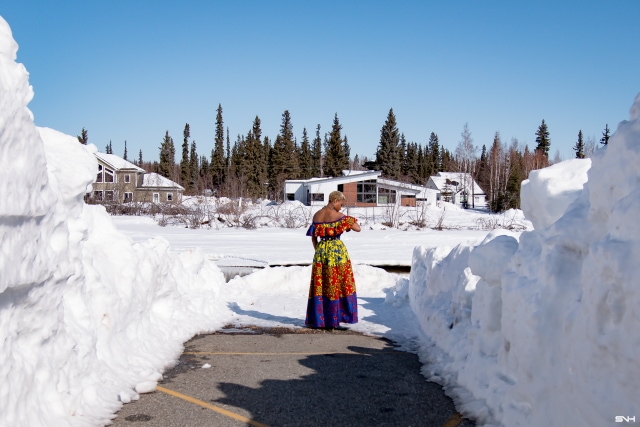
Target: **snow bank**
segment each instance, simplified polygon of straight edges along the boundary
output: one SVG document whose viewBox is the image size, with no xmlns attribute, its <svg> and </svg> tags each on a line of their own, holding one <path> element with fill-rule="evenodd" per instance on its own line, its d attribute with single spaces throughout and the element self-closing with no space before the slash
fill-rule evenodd
<svg viewBox="0 0 640 427">
<path fill-rule="evenodd" d="M 7 23 L 0 16 L 0 193 L 4 196 L 0 208 L 0 414 L 0 426 L 101 426 L 106 424 L 121 404 L 137 397 L 137 393 L 153 389 L 162 369 L 178 357 L 183 342 L 203 328 L 214 329 L 220 326 L 228 311 L 217 296 L 224 279 L 218 268 L 194 251 L 172 255 L 165 240 L 157 239 L 137 244 L 116 230 L 102 207 L 85 206 L 82 200 L 86 188 L 93 180 L 97 166 L 92 146 L 85 147 L 75 138 L 50 129 L 37 129 L 27 105 L 33 95 L 25 68 L 15 62 L 17 47 Z"/>
<path fill-rule="evenodd" d="M 640 209 L 640 94 L 631 109 L 630 120 L 621 123 L 606 148 L 598 150 L 589 167 L 589 160 L 571 160 L 531 174 L 523 189 L 523 211 L 536 228 L 520 235 L 493 231 L 480 245 L 433 249 L 415 248 L 407 297 L 424 333 L 433 342 L 422 349 L 422 356 L 431 363 L 424 370 L 428 376 L 442 383 L 457 400 L 463 412 L 479 418 L 479 424 L 510 426 L 559 426 L 574 425 L 597 426 L 613 424 L 616 416 L 639 416 L 638 389 L 640 382 L 640 325 L 638 279 L 640 275 L 640 224 L 636 218 Z"/>
<path fill-rule="evenodd" d="M 584 185 L 587 181 L 587 173 L 591 165 L 591 159 L 571 159 L 543 169 L 531 171 L 528 180 L 523 181 L 521 189 L 521 199 L 522 209 L 533 224 L 534 228 L 540 230 L 548 227 L 562 216 L 568 207 L 581 193 Z"/>
</svg>

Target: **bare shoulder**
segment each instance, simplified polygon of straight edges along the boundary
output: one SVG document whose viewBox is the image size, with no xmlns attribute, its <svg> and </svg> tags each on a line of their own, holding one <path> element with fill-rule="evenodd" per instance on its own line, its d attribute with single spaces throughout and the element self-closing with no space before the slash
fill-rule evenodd
<svg viewBox="0 0 640 427">
<path fill-rule="evenodd" d="M 320 223 L 332 222 L 340 220 L 344 215 L 338 212 L 322 208 L 314 214 L 312 221 Z"/>
<path fill-rule="evenodd" d="M 324 214 L 323 209 L 321 209 L 315 213 L 312 220 L 314 222 L 324 222 L 323 220 Z"/>
</svg>

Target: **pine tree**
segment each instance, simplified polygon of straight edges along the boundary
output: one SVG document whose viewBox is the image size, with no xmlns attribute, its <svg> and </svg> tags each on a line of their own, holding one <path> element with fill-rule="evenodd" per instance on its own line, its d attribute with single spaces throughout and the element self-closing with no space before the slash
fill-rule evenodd
<svg viewBox="0 0 640 427">
<path fill-rule="evenodd" d="M 427 181 L 429 176 L 431 176 L 430 155 L 428 151 L 428 147 L 424 147 L 418 144 L 417 147 L 417 172 L 419 180 L 419 183 L 423 183 Z"/>
<path fill-rule="evenodd" d="M 400 176 L 407 176 L 407 161 L 406 157 L 407 143 L 404 133 L 401 133 L 400 136 L 399 150 L 398 150 L 400 166 Z"/>
<path fill-rule="evenodd" d="M 187 122 L 184 127 L 183 134 L 182 155 L 180 165 L 180 182 L 187 190 L 190 190 L 189 185 L 189 181 L 192 173 L 191 168 L 191 164 L 189 154 L 189 146 L 190 130 L 190 126 Z"/>
<path fill-rule="evenodd" d="M 441 170 L 444 171 L 454 171 L 458 168 L 457 167 L 454 157 L 451 152 L 447 149 L 445 148 L 441 148 L 441 157 L 442 161 Z"/>
<path fill-rule="evenodd" d="M 113 154 L 112 141 L 110 140 L 109 144 L 106 146 L 105 153 L 108 154 Z"/>
<path fill-rule="evenodd" d="M 503 173 L 506 168 L 502 167 L 501 163 L 503 160 L 503 148 L 499 132 L 496 132 L 494 136 L 493 142 L 489 152 L 488 162 L 489 172 L 489 178 L 488 187 L 483 189 L 487 195 L 491 210 L 494 212 L 500 212 L 503 208 L 503 202 L 502 189 L 504 180 L 503 179 Z"/>
<path fill-rule="evenodd" d="M 325 175 L 332 177 L 338 177 L 342 175 L 342 170 L 349 168 L 349 162 L 345 157 L 343 141 L 341 134 L 342 125 L 340 125 L 337 113 L 336 112 L 334 119 L 331 132 L 327 138 L 325 138 L 325 160 L 324 169 Z"/>
<path fill-rule="evenodd" d="M 300 149 L 300 159 L 301 179 L 308 179 L 312 177 L 312 156 L 310 144 L 306 128 L 303 128 L 303 132 L 302 141 Z"/>
<path fill-rule="evenodd" d="M 87 130 L 83 127 L 81 131 L 81 135 L 79 136 L 77 136 L 79 142 L 84 145 L 87 145 L 88 141 L 88 134 Z"/>
<path fill-rule="evenodd" d="M 252 128 L 249 132 L 243 145 L 244 148 L 237 154 L 242 154 L 241 169 L 244 175 L 244 180 L 248 197 L 254 198 L 265 197 L 265 182 L 267 182 L 267 158 L 264 154 L 264 149 L 261 139 L 262 132 L 261 127 L 261 121 L 257 115 L 254 120 Z"/>
<path fill-rule="evenodd" d="M 343 145 L 344 161 L 347 166 L 346 169 L 350 169 L 351 161 L 350 162 L 351 157 L 351 153 L 350 144 L 349 146 L 347 135 L 345 134 L 343 141 Z"/>
<path fill-rule="evenodd" d="M 200 166 L 199 173 L 200 181 L 205 185 L 205 189 L 207 188 L 206 186 L 210 181 L 210 171 L 209 160 L 207 156 L 206 155 L 202 155 L 201 157 L 200 155 Z"/>
<path fill-rule="evenodd" d="M 225 177 L 226 177 L 224 186 L 225 190 L 225 195 L 230 195 L 230 189 L 231 185 L 230 181 L 230 177 L 236 173 L 231 171 L 231 158 L 232 154 L 231 148 L 229 128 L 227 126 L 226 131 L 226 147 L 224 163 L 225 163 Z"/>
<path fill-rule="evenodd" d="M 476 176 L 476 180 L 478 184 L 483 191 L 487 192 L 489 187 L 490 174 L 489 170 L 487 148 L 486 150 L 486 145 L 483 144 L 482 148 Z"/>
<path fill-rule="evenodd" d="M 232 147 L 230 152 L 229 163 L 227 178 L 225 181 L 225 190 L 228 197 L 246 197 L 245 190 L 247 173 L 245 169 L 244 150 L 245 140 L 244 136 L 238 134 L 235 142 Z"/>
<path fill-rule="evenodd" d="M 316 135 L 312 143 L 311 153 L 312 155 L 312 160 L 311 177 L 322 177 L 322 142 L 320 134 L 320 124 L 318 124 L 316 130 Z"/>
<path fill-rule="evenodd" d="M 272 146 L 271 141 L 267 135 L 263 139 L 263 156 L 265 160 L 266 177 L 267 177 L 265 181 L 266 185 L 267 198 L 271 197 L 276 199 L 271 191 L 272 185 L 273 176 L 272 155 Z"/>
<path fill-rule="evenodd" d="M 227 126 L 226 133 L 226 151 L 225 153 L 226 167 L 227 165 L 228 167 L 231 154 L 230 147 L 231 147 L 230 140 L 229 128 Z"/>
<path fill-rule="evenodd" d="M 401 170 L 399 151 L 399 132 L 396 123 L 396 118 L 391 107 L 385 123 L 381 129 L 379 145 L 376 154 L 376 162 L 381 170 L 383 175 L 389 178 L 394 179 L 399 178 Z"/>
<path fill-rule="evenodd" d="M 127 155 L 127 142 L 125 139 L 124 144 L 124 149 L 123 158 L 124 160 L 128 160 Z"/>
<path fill-rule="evenodd" d="M 140 148 L 139 153 L 138 166 L 141 167 L 142 167 L 143 162 L 143 158 L 142 151 Z"/>
<path fill-rule="evenodd" d="M 216 125 L 214 149 L 212 150 L 211 161 L 211 172 L 213 179 L 213 187 L 221 187 L 225 180 L 225 167 L 226 165 L 224 153 L 224 127 L 222 113 L 223 111 L 220 103 L 219 104 L 216 117 Z"/>
<path fill-rule="evenodd" d="M 286 159 L 284 163 L 286 172 L 285 174 L 288 179 L 292 179 L 297 178 L 299 165 L 296 156 L 296 145 L 293 130 L 293 126 L 289 110 L 284 110 L 282 117 L 282 121 L 280 131 L 281 141 L 286 152 Z"/>
<path fill-rule="evenodd" d="M 427 178 L 438 173 L 439 172 L 443 171 L 442 166 L 442 156 L 439 144 L 439 140 L 437 134 L 431 132 L 428 144 L 429 152 L 430 155 L 428 159 L 429 169 L 429 176 L 425 178 Z"/>
<path fill-rule="evenodd" d="M 536 151 L 542 153 L 548 160 L 548 156 L 550 148 L 550 140 L 549 133 L 547 125 L 543 119 L 541 124 L 536 132 L 536 144 L 537 142 Z"/>
<path fill-rule="evenodd" d="M 411 142 L 406 145 L 405 168 L 405 173 L 410 183 L 420 184 L 421 180 L 419 166 L 419 159 L 418 155 L 419 151 L 418 144 L 413 142 Z"/>
<path fill-rule="evenodd" d="M 585 148 L 582 131 L 580 130 L 578 134 L 578 139 L 574 147 L 573 148 L 576 153 L 576 158 L 581 159 L 585 158 L 584 148 Z"/>
<path fill-rule="evenodd" d="M 172 156 L 173 146 L 173 141 L 169 134 L 167 129 L 164 138 L 159 148 L 160 152 L 158 168 L 158 173 L 165 177 L 170 178 L 173 167 L 173 160 Z"/>
<path fill-rule="evenodd" d="M 606 146 L 608 143 L 610 136 L 610 131 L 608 127 L 608 124 L 606 124 L 605 129 L 603 132 L 603 135 L 601 139 L 600 138 L 600 143 Z"/>
<path fill-rule="evenodd" d="M 507 182 L 506 187 L 504 207 L 506 209 L 520 209 L 520 194 L 521 184 L 524 178 L 522 173 L 521 156 L 519 153 L 514 153 L 516 154 L 515 158 L 512 158 L 510 172 Z"/>
<path fill-rule="evenodd" d="M 271 190 L 275 196 L 279 196 L 282 192 L 283 185 L 285 180 L 298 178 L 299 172 L 299 165 L 294 144 L 293 127 L 289 111 L 285 110 L 282 116 L 282 122 L 280 132 L 276 138 L 272 149 L 270 162 L 272 171 L 270 182 Z"/>
<path fill-rule="evenodd" d="M 175 175 L 175 156 L 176 152 L 174 143 L 173 138 L 170 138 L 168 148 L 169 146 L 169 174 L 167 177 L 173 180 L 177 180 L 178 179 Z"/>
<path fill-rule="evenodd" d="M 199 170 L 198 157 L 196 145 L 196 141 L 194 139 L 191 143 L 189 160 L 189 164 L 188 171 L 189 171 L 188 188 L 191 194 L 197 194 L 198 192 Z"/>
</svg>

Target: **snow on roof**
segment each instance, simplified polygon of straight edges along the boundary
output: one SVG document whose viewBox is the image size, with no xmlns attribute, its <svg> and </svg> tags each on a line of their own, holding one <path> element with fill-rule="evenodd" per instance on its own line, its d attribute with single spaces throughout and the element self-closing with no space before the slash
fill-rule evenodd
<svg viewBox="0 0 640 427">
<path fill-rule="evenodd" d="M 371 178 L 381 175 L 382 171 L 375 171 L 369 170 L 365 171 L 352 171 L 357 173 L 347 174 L 343 174 L 350 171 L 344 171 L 342 176 L 332 177 L 315 178 L 294 180 L 285 180 L 285 184 L 290 183 L 300 183 L 304 184 L 311 183 L 317 184 L 318 183 L 332 182 L 336 181 L 340 182 L 345 181 L 350 182 L 348 181 L 357 180 L 361 176 L 371 176 Z"/>
<path fill-rule="evenodd" d="M 97 152 L 96 151 L 95 155 L 98 159 L 117 170 L 125 169 L 129 169 L 134 170 L 138 172 L 145 172 L 145 170 L 126 160 L 118 156 L 112 154 L 108 154 Z"/>
<path fill-rule="evenodd" d="M 142 187 L 151 187 L 158 188 L 156 187 L 167 188 L 174 188 L 180 190 L 184 190 L 184 188 L 175 182 L 171 180 L 156 173 L 149 173 L 144 175 Z"/>
<path fill-rule="evenodd" d="M 406 190 L 406 191 L 418 193 L 425 190 L 429 190 L 425 187 L 409 183 L 383 178 L 378 178 L 377 183 L 400 189 Z"/>
<path fill-rule="evenodd" d="M 377 171 L 365 170 L 342 170 L 342 175 L 345 176 L 349 176 L 362 174 L 366 174 L 371 172 L 375 172 Z"/>
<path fill-rule="evenodd" d="M 471 175 L 467 173 L 457 172 L 438 172 L 438 174 L 429 178 L 441 192 L 445 188 L 447 179 L 451 182 L 458 182 L 457 190 L 461 192 L 464 188 L 465 181 L 469 187 L 471 180 Z M 473 190 L 474 194 L 485 194 L 484 192 L 474 180 L 473 183 L 474 185 Z M 454 188 L 456 187 L 454 184 Z"/>
</svg>

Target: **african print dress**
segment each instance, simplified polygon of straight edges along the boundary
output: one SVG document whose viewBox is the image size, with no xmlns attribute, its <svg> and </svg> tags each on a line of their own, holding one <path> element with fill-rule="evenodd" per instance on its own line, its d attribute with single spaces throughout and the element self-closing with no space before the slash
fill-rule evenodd
<svg viewBox="0 0 640 427">
<path fill-rule="evenodd" d="M 357 220 L 350 216 L 344 216 L 335 222 L 313 223 L 307 231 L 307 236 L 316 236 L 318 240 L 313 260 L 311 282 L 305 324 L 311 327 L 338 327 L 340 322 L 347 323 L 357 323 L 357 300 L 354 276 L 351 262 L 345 245 L 340 239 L 342 232 L 349 231 Z"/>
</svg>

